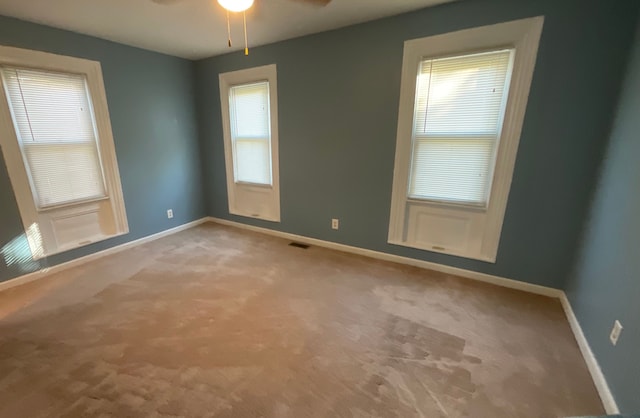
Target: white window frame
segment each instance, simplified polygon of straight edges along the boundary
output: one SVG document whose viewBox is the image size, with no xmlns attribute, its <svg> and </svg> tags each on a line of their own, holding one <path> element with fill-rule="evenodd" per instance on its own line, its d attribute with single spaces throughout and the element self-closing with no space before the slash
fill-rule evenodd
<svg viewBox="0 0 640 418">
<path fill-rule="evenodd" d="M 536 17 L 406 41 L 404 49 L 393 186 L 388 241 L 392 244 L 485 261 L 495 262 L 525 113 L 543 25 L 544 17 Z M 496 161 L 489 194 L 490 199 L 486 207 L 475 207 L 452 203 L 411 199 L 407 196 L 413 148 L 412 135 L 418 64 L 425 59 L 467 54 L 505 48 L 515 48 L 515 55 L 503 125 L 495 157 Z M 438 244 L 436 237 L 452 236 L 456 243 L 450 246 Z"/>
<path fill-rule="evenodd" d="M 223 128 L 228 199 L 229 212 L 236 215 L 276 222 L 280 222 L 280 198 L 279 175 L 278 132 L 277 69 L 275 64 L 223 73 L 219 74 L 220 97 Z M 269 85 L 269 95 L 271 142 L 270 146 L 271 156 L 272 184 L 268 185 L 239 182 L 235 182 L 235 172 L 230 124 L 229 93 L 231 87 L 249 83 L 267 81 Z"/>
<path fill-rule="evenodd" d="M 106 195 L 102 197 L 38 208 L 29 178 L 30 174 L 24 163 L 6 94 L 4 84 L 0 82 L 0 143 L 33 259 L 38 259 L 118 236 L 127 234 L 129 230 L 112 132 L 107 100 L 100 63 L 95 61 L 12 47 L 0 46 L 0 65 L 29 68 L 39 70 L 84 75 L 95 122 L 98 149 L 102 166 Z M 100 219 L 100 233 L 92 233 L 90 237 L 79 235 L 75 241 L 72 233 L 65 234 L 70 240 L 62 238 L 56 228 L 57 223 L 73 227 L 73 223 L 84 217 L 85 221 L 89 219 Z M 86 226 L 78 224 L 79 228 Z"/>
</svg>

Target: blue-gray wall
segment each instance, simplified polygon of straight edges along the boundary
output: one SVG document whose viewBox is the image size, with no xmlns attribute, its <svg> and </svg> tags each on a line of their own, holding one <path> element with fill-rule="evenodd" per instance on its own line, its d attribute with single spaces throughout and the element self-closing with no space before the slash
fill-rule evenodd
<svg viewBox="0 0 640 418">
<path fill-rule="evenodd" d="M 196 79 L 202 160 L 207 208 L 209 215 L 331 241 L 436 262 L 538 284 L 562 288 L 570 268 L 600 158 L 603 149 L 633 33 L 638 2 L 631 0 L 465 0 L 395 17 L 251 49 L 248 58 L 238 52 L 196 62 Z M 401 247 L 387 244 L 403 47 L 404 40 L 538 15 L 546 18 L 496 264 L 492 264 Z M 278 224 L 232 216 L 228 212 L 218 84 L 218 73 L 272 63 L 278 65 L 279 135 L 282 222 Z M 330 218 L 340 218 L 340 231 L 330 230 Z"/>
<path fill-rule="evenodd" d="M 637 35 L 612 134 L 609 130 L 639 11 L 636 0 L 465 0 L 413 13 L 252 49 L 249 58 L 238 53 L 192 62 L 0 16 L 0 45 L 9 45 L 98 60 L 102 64 L 131 234 L 36 262 L 7 267 L 0 258 L 0 281 L 185 223 L 205 214 L 318 238 L 567 289 L 572 305 L 623 411 L 640 411 L 640 364 L 635 356 L 640 345 L 640 264 L 635 241 L 640 234 L 640 166 L 636 162 L 640 148 L 640 30 Z M 389 215 L 403 40 L 538 15 L 546 18 L 497 261 L 491 264 L 388 245 L 386 240 Z M 282 224 L 274 224 L 228 215 L 218 84 L 218 73 L 270 63 L 278 64 L 279 91 Z M 0 158 L 0 248 L 20 241 L 23 231 L 4 163 Z M 579 255 L 576 251 L 607 138 L 611 138 Z M 617 348 L 611 347 L 606 337 L 615 318 L 626 326 Z M 331 217 L 341 218 L 340 231 L 330 230 Z M 174 208 L 175 219 L 166 220 L 165 209 Z M 579 260 L 572 270 L 571 260 Z"/>
<path fill-rule="evenodd" d="M 639 26 L 633 51 L 610 139 L 585 233 L 581 252 L 574 274 L 567 286 L 567 293 L 576 315 L 606 377 L 619 406 L 624 413 L 640 413 L 640 407 L 640 271 L 640 165 L 638 161 L 640 154 L 640 30 Z M 616 319 L 620 320 L 624 328 L 617 345 L 613 347 L 608 340 L 609 333 Z"/>
<path fill-rule="evenodd" d="M 130 230 L 128 235 L 109 240 L 51 257 L 38 263 L 27 261 L 7 267 L 4 258 L 0 255 L 0 282 L 44 266 L 49 266 L 170 228 L 205 216 L 202 193 L 193 78 L 193 62 L 68 32 L 0 16 L 0 45 L 26 48 L 101 61 Z M 7 245 L 26 244 L 21 236 L 24 232 L 4 163 L 4 159 L 0 157 L 0 249 Z M 168 220 L 165 213 L 167 208 L 174 208 L 174 219 Z"/>
</svg>

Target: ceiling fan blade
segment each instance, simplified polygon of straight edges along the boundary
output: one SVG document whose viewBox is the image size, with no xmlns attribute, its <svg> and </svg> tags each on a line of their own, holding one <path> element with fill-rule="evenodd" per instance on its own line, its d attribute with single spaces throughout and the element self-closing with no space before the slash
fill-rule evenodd
<svg viewBox="0 0 640 418">
<path fill-rule="evenodd" d="M 162 5 L 170 5 L 178 3 L 184 0 L 150 0 L 154 3 Z"/>
<path fill-rule="evenodd" d="M 332 0 L 293 0 L 302 3 L 310 4 L 311 5 L 323 7 L 328 5 Z"/>
</svg>

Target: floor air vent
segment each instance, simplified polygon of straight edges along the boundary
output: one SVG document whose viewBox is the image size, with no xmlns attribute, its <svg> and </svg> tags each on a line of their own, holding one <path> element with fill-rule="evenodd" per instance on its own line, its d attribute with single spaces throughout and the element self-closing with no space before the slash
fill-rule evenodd
<svg viewBox="0 0 640 418">
<path fill-rule="evenodd" d="M 289 246 L 295 247 L 303 249 L 308 249 L 309 247 L 309 245 L 301 243 L 296 242 L 293 242 L 289 243 Z"/>
</svg>

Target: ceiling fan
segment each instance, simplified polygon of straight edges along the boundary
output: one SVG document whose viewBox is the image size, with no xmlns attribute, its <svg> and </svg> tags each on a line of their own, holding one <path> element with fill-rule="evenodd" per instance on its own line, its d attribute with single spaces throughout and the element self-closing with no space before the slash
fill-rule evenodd
<svg viewBox="0 0 640 418">
<path fill-rule="evenodd" d="M 221 6 L 228 10 L 239 9 L 236 11 L 243 11 L 249 9 L 254 2 L 255 1 L 243 0 L 226 0 L 220 1 L 218 0 Z M 290 0 L 296 2 L 303 3 L 316 6 L 325 6 L 329 4 L 332 0 Z M 177 3 L 184 1 L 185 0 L 151 0 L 152 2 L 163 5 L 169 5 Z"/>
<path fill-rule="evenodd" d="M 248 55 L 247 27 L 246 22 L 246 16 L 245 12 L 253 6 L 255 0 L 216 0 L 227 12 L 228 47 L 232 47 L 231 36 L 230 21 L 229 12 L 236 13 L 242 12 L 243 14 L 244 35 L 245 41 L 245 55 Z M 323 7 L 328 5 L 333 0 L 291 0 L 299 3 L 310 4 L 308 5 Z M 152 2 L 163 5 L 169 5 L 178 3 L 184 0 L 151 0 Z"/>
<path fill-rule="evenodd" d="M 246 11 L 252 7 L 254 3 L 254 0 L 216 0 L 227 12 L 228 47 L 232 47 L 230 20 L 230 12 L 236 12 L 234 13 L 243 12 L 243 22 L 245 46 L 244 51 L 246 56 L 248 53 L 248 41 L 247 34 Z M 333 0 L 293 0 L 295 1 L 320 6 L 326 6 Z"/>
</svg>

